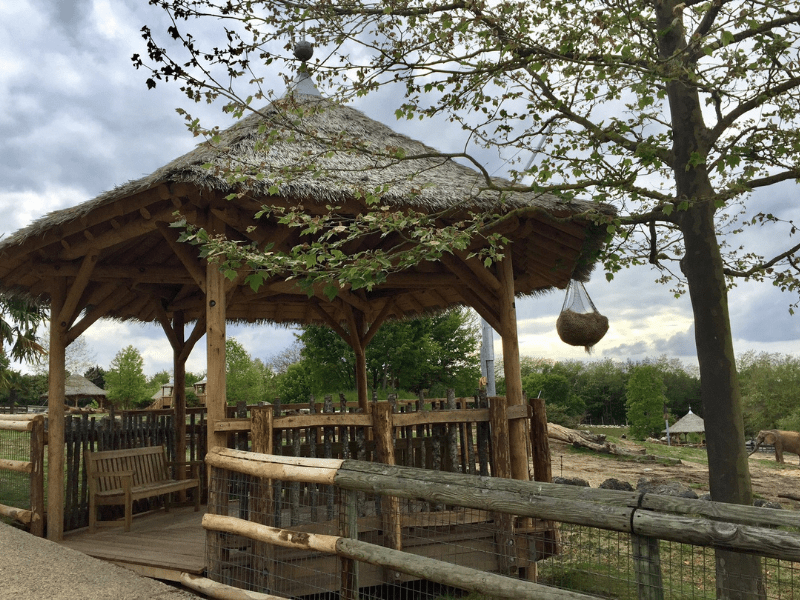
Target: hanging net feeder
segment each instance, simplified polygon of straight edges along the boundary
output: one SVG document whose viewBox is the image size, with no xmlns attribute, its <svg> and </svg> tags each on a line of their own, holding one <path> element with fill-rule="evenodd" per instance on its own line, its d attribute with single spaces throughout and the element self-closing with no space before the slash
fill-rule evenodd
<svg viewBox="0 0 800 600">
<path fill-rule="evenodd" d="M 581 282 L 573 279 L 569 283 L 564 303 L 556 324 L 558 335 L 563 342 L 575 346 L 584 346 L 587 353 L 591 352 L 592 347 L 604 337 L 609 327 L 608 318 L 600 314 L 597 310 Z"/>
</svg>

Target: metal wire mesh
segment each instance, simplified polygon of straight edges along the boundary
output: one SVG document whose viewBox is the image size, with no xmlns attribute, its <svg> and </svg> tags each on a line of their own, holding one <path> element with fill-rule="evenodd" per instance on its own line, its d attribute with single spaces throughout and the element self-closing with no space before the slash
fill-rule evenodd
<svg viewBox="0 0 800 600">
<path fill-rule="evenodd" d="M 212 488 L 228 490 L 210 497 L 209 512 L 299 532 L 348 537 L 436 560 L 606 598 L 637 599 L 642 598 L 693 599 L 717 598 L 715 550 L 581 526 L 522 518 L 513 518 L 492 512 L 342 490 L 323 484 L 270 482 L 214 468 Z M 363 562 L 353 567 L 358 573 L 349 577 L 345 558 L 306 549 L 289 549 L 227 533 L 211 533 L 207 545 L 209 577 L 227 585 L 289 598 L 358 598 L 364 600 L 442 600 L 468 597 L 472 600 L 490 600 L 483 596 Z M 760 558 L 765 592 L 761 598 L 776 599 L 793 598 L 797 563 Z M 399 536 L 390 530 L 392 522 L 398 527 Z M 357 580 L 358 590 L 349 589 Z"/>
<path fill-rule="evenodd" d="M 20 508 L 30 508 L 30 475 L 14 471 L 0 470 L 0 504 Z M 30 448 L 30 432 L 0 430 L 0 459 L 22 461 L 31 461 Z"/>
</svg>

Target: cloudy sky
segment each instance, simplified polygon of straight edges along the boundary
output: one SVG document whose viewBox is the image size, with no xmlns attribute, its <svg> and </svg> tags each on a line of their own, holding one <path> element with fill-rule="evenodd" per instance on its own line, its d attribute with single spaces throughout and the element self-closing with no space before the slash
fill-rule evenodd
<svg viewBox="0 0 800 600">
<path fill-rule="evenodd" d="M 161 84 L 154 90 L 146 90 L 144 73 L 131 68 L 131 55 L 145 52 L 139 29 L 145 24 L 164 29 L 162 14 L 143 0 L 0 0 L 0 233 L 8 234 L 50 211 L 78 204 L 129 180 L 140 178 L 193 147 L 195 141 L 174 109 L 185 106 L 209 124 L 230 125 L 217 108 L 189 104 L 174 84 Z M 668 287 L 654 283 L 659 273 L 643 266 L 617 275 L 611 283 L 598 271 L 587 288 L 598 309 L 610 319 L 610 331 L 596 348 L 593 357 L 620 360 L 665 356 L 696 364 L 689 298 L 674 299 Z M 800 317 L 790 317 L 787 308 L 792 299 L 767 284 L 741 284 L 730 293 L 730 309 L 736 354 L 751 350 L 794 354 L 800 337 Z M 106 369 L 118 350 L 131 343 L 144 354 L 146 374 L 171 368 L 171 350 L 159 327 L 97 323 L 84 335 L 97 363 Z M 521 354 L 559 359 L 585 359 L 584 350 L 568 346 L 559 341 L 554 326 L 564 298 L 560 292 L 517 302 Z M 446 126 L 395 120 L 391 104 L 367 99 L 357 106 L 368 115 L 446 152 L 463 149 L 463 132 Z M 254 357 L 268 358 L 293 342 L 291 330 L 270 328 L 230 328 L 228 332 L 242 342 Z M 797 185 L 789 184 L 750 201 L 761 210 L 775 210 L 796 201 Z M 754 230 L 742 238 L 766 255 L 776 241 Z M 186 366 L 196 373 L 205 372 L 205 347 L 201 341 Z M 264 72 L 279 96 L 284 86 L 276 71 Z M 489 171 L 503 175 L 503 162 L 487 157 Z M 796 204 L 784 217 L 798 217 Z M 500 342 L 495 341 L 496 353 L 501 353 Z M 779 244 L 788 247 L 788 239 L 780 239 Z"/>
</svg>

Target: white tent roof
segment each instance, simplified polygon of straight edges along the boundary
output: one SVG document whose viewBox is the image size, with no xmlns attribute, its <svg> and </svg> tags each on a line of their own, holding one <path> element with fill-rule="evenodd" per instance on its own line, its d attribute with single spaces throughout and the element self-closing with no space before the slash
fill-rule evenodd
<svg viewBox="0 0 800 600">
<path fill-rule="evenodd" d="M 688 413 L 669 428 L 670 434 L 677 433 L 705 433 L 704 420 L 700 417 L 694 414 L 690 409 Z M 663 433 L 667 433 L 665 429 Z"/>
</svg>

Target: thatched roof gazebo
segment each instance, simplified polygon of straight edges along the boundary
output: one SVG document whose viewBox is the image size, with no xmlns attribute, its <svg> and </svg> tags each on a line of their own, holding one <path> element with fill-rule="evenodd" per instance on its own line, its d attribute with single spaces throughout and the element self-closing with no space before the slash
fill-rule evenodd
<svg viewBox="0 0 800 600">
<path fill-rule="evenodd" d="M 670 435 L 676 435 L 694 433 L 705 433 L 704 420 L 689 409 L 689 412 L 670 427 L 669 432 Z M 667 433 L 666 429 L 662 432 Z"/>
<path fill-rule="evenodd" d="M 73 400 L 76 408 L 78 405 L 78 400 L 85 399 L 97 400 L 101 408 L 103 406 L 107 397 L 107 392 L 79 374 L 73 374 L 65 378 L 64 391 L 64 400 Z M 48 399 L 48 394 L 42 394 L 42 399 Z"/>
<path fill-rule="evenodd" d="M 209 448 L 225 445 L 226 433 L 214 429 L 225 417 L 225 322 L 319 323 L 333 328 L 355 350 L 359 400 L 367 411 L 365 347 L 385 319 L 412 317 L 456 305 L 470 305 L 502 335 L 508 404 L 522 404 L 514 297 L 565 288 L 572 278 L 587 280 L 606 229 L 592 220 L 598 209 L 589 203 L 567 202 L 547 194 L 501 193 L 490 189 L 482 175 L 369 118 L 357 110 L 321 98 L 308 80 L 302 77 L 294 91 L 222 132 L 216 145 L 204 144 L 151 174 L 73 207 L 51 213 L 0 241 L 0 292 L 50 303 L 50 405 L 61 401 L 64 378 L 64 349 L 99 318 L 160 323 L 174 351 L 175 424 L 185 428 L 185 363 L 196 341 L 206 335 Z M 380 204 L 398 209 L 411 209 L 435 216 L 442 225 L 464 218 L 470 210 L 505 215 L 481 231 L 470 248 L 446 253 L 440 258 L 390 273 L 370 290 L 341 288 L 332 300 L 321 288 L 307 289 L 277 273 L 255 291 L 245 284 L 246 270 L 227 280 L 218 266 L 200 257 L 197 247 L 179 242 L 180 223 L 188 223 L 231 240 L 284 252 L 315 239 L 281 223 L 274 213 L 258 220 L 254 216 L 263 206 L 294 207 L 299 204 L 310 214 L 326 214 L 332 209 L 339 218 L 354 219 L 372 209 L 363 198 L 365 190 L 383 189 Z M 48 488 L 51 500 L 57 502 L 64 490 L 57 466 L 63 463 L 63 425 L 51 421 L 49 455 L 52 477 Z M 469 255 L 492 233 L 500 233 L 510 241 L 504 259 L 489 266 Z M 350 245 L 352 254 L 367 248 L 390 251 L 407 243 L 400 235 L 374 233 Z M 258 175 L 244 185 L 225 176 L 230 165 Z M 49 537 L 58 540 L 64 527 L 56 513 L 50 517 Z M 511 428 L 509 447 L 525 448 L 525 432 Z M 515 468 L 514 477 L 528 479 L 527 455 Z"/>
</svg>

